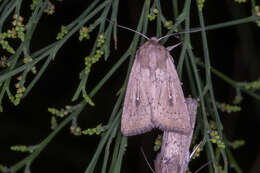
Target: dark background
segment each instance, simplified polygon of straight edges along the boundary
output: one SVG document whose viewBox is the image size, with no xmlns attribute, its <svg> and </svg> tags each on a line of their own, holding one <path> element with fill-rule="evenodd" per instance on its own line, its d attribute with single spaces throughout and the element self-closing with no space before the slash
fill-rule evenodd
<svg viewBox="0 0 260 173">
<path fill-rule="evenodd" d="M 39 81 L 28 96 L 16 107 L 11 104 L 6 96 L 4 100 L 4 112 L 0 114 L 0 164 L 12 165 L 24 158 L 27 154 L 14 152 L 9 150 L 11 145 L 34 145 L 43 140 L 50 132 L 50 114 L 47 110 L 48 107 L 61 108 L 68 104 L 72 104 L 71 99 L 79 83 L 79 73 L 84 67 L 84 57 L 87 56 L 95 39 L 96 29 L 91 35 L 91 40 L 82 42 L 78 42 L 78 34 L 71 38 L 61 49 Z M 210 55 L 212 66 L 235 80 L 242 81 L 251 81 L 259 78 L 260 63 L 259 54 L 259 29 L 254 22 L 215 30 L 207 32 Z M 32 172 L 42 173 L 47 172 L 84 172 L 94 153 L 100 137 L 96 136 L 86 136 L 76 137 L 69 133 L 69 127 L 65 127 L 52 141 L 33 163 Z M 260 169 L 259 130 L 259 102 L 246 95 L 243 95 L 242 112 L 226 115 L 222 113 L 220 115 L 224 125 L 224 132 L 229 140 L 245 139 L 246 145 L 234 151 L 234 155 L 244 172 L 256 173 Z M 32 52 L 41 48 L 53 42 L 60 31 L 60 26 L 69 24 L 89 6 L 88 1 L 66 1 L 59 3 L 55 1 L 56 9 L 54 15 L 50 16 L 44 15 L 40 21 L 32 41 Z M 84 129 L 93 127 L 102 122 L 106 124 L 116 100 L 116 93 L 121 88 L 127 72 L 128 61 L 127 60 L 105 85 L 93 99 L 96 106 L 86 108 L 79 118 L 79 125 Z M 150 163 L 153 164 L 156 153 L 152 151 L 153 143 L 158 131 L 154 131 L 150 133 L 128 138 L 127 152 L 124 157 L 122 172 L 151 172 L 140 151 L 142 146 Z M 240 4 L 230 1 L 207 1 L 204 10 L 204 14 L 206 25 L 220 23 L 249 16 L 251 15 L 250 4 Z M 89 92 L 97 84 L 128 47 L 132 39 L 133 33 L 118 28 L 118 51 L 112 50 L 110 57 L 107 61 L 101 60 L 93 66 L 87 88 Z M 120 1 L 118 16 L 118 23 L 127 27 L 135 29 L 137 25 L 142 8 L 143 1 L 137 0 Z M 235 90 L 220 79 L 212 75 L 216 99 L 221 102 L 231 103 L 235 95 Z M 193 33 L 191 37 L 195 54 L 199 57 L 203 57 L 202 44 L 199 33 Z M 173 19 L 173 11 L 169 2 L 162 2 L 163 12 L 167 19 Z M 194 171 L 208 161 L 203 157 L 190 163 L 190 169 Z M 199 26 L 195 5 L 193 2 L 191 16 L 191 27 Z M 177 65 L 180 47 L 171 52 Z M 155 35 L 155 25 L 151 24 L 147 36 Z M 190 90 L 183 80 L 186 96 L 190 94 Z M 28 19 L 29 11 L 25 11 L 22 15 Z M 27 9 L 29 4 L 23 4 Z M 101 158 L 98 167 L 102 165 Z M 174 43 L 168 40 L 167 44 Z"/>
</svg>

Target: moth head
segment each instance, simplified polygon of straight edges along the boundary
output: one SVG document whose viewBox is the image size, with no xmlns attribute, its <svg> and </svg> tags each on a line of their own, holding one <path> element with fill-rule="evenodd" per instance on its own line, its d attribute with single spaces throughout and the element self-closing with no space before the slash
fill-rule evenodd
<svg viewBox="0 0 260 173">
<path fill-rule="evenodd" d="M 149 40 L 152 40 L 158 42 L 160 40 L 156 37 L 153 37 Z"/>
<path fill-rule="evenodd" d="M 179 40 L 179 36 L 178 38 L 177 36 L 183 33 L 189 33 L 187 32 L 182 32 L 170 34 L 162 37 L 161 38 L 153 37 L 150 38 L 143 34 L 130 28 L 120 25 L 114 22 L 107 19 L 105 20 L 116 25 L 117 27 L 125 29 L 138 34 L 143 37 L 149 41 L 150 40 L 154 41 L 158 43 L 161 40 L 168 37 L 173 36 L 177 37 Z M 170 51 L 174 48 L 181 44 L 182 42 L 181 42 L 177 44 L 166 48 L 168 49 L 166 50 Z M 197 32 L 196 30 L 195 32 Z"/>
</svg>

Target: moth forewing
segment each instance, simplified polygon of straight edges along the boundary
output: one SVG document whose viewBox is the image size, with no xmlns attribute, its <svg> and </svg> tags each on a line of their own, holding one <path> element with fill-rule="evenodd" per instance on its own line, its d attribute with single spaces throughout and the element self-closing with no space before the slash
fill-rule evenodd
<svg viewBox="0 0 260 173">
<path fill-rule="evenodd" d="M 130 75 L 125 98 L 122 117 L 121 128 L 123 134 L 128 136 L 140 134 L 148 131 L 155 127 L 168 131 L 174 131 L 183 133 L 187 133 L 191 130 L 190 123 L 190 119 L 186 105 L 184 101 L 184 97 L 179 79 L 171 57 L 168 50 L 163 46 L 159 44 L 156 38 L 153 38 L 146 42 L 138 49 Z"/>
<path fill-rule="evenodd" d="M 167 49 L 165 49 L 167 58 L 166 59 L 166 70 L 162 71 L 165 72 L 163 75 L 165 79 L 160 81 L 160 86 L 158 87 L 158 91 L 160 94 L 158 101 L 157 111 L 152 116 L 152 120 L 157 127 L 164 131 L 174 131 L 183 133 L 187 133 L 191 130 L 190 123 L 190 119 L 188 111 L 187 106 L 185 103 L 184 95 L 182 90 L 180 81 L 177 74 L 175 67 L 173 63 L 172 57 L 169 53 Z"/>
<path fill-rule="evenodd" d="M 123 109 L 121 124 L 121 130 L 124 136 L 129 136 L 141 134 L 150 131 L 154 126 L 151 121 L 151 114 L 152 114 L 146 92 L 145 87 L 150 82 L 146 80 L 141 79 L 144 77 L 139 74 L 141 71 L 141 65 L 139 61 L 138 53 L 137 53 L 129 78 L 124 102 Z"/>
</svg>

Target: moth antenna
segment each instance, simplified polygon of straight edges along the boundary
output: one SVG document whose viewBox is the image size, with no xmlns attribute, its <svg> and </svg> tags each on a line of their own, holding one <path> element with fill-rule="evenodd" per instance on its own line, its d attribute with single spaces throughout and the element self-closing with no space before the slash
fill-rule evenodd
<svg viewBox="0 0 260 173">
<path fill-rule="evenodd" d="M 189 33 L 193 33 L 198 32 L 204 30 L 202 29 L 196 29 L 192 30 L 184 31 L 181 32 L 170 34 L 162 37 L 157 40 L 160 41 L 160 40 L 171 36 L 175 36 L 181 34 Z"/>
<path fill-rule="evenodd" d="M 149 167 L 152 172 L 155 173 L 155 172 L 152 168 L 149 162 L 148 161 L 146 156 L 144 152 L 142 147 L 141 146 L 141 151 L 143 155 L 145 160 Z"/>
<path fill-rule="evenodd" d="M 193 173 L 197 173 L 208 165 L 209 165 L 211 161 L 209 161 L 203 165 L 198 169 Z"/>
<path fill-rule="evenodd" d="M 129 28 L 115 23 L 116 22 L 111 21 L 108 19 L 106 19 L 107 21 L 111 23 L 116 25 L 117 27 L 125 29 L 131 31 L 140 35 L 148 40 L 150 40 L 150 38 L 139 32 Z"/>
<path fill-rule="evenodd" d="M 170 51 L 181 44 L 183 43 L 181 42 L 179 43 L 178 43 L 172 46 L 167 47 L 167 50 Z"/>
</svg>

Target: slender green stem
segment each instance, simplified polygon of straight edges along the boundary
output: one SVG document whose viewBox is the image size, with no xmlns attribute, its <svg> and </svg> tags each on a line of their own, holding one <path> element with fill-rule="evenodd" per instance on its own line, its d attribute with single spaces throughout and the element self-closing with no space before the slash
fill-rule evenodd
<svg viewBox="0 0 260 173">
<path fill-rule="evenodd" d="M 177 19 L 178 15 L 179 15 L 178 12 L 178 1 L 176 0 L 171 1 L 173 2 L 173 10 L 175 19 Z"/>
<path fill-rule="evenodd" d="M 206 84 L 209 88 L 210 97 L 211 97 L 212 106 L 214 111 L 215 117 L 214 117 L 216 121 L 217 125 L 217 127 L 220 137 L 223 138 L 222 131 L 223 127 L 219 117 L 218 111 L 216 105 L 214 93 L 212 85 L 211 74 L 210 69 L 211 67 L 209 53 L 207 39 L 205 30 L 202 30 L 201 35 L 202 39 L 203 49 L 205 64 L 206 82 Z M 202 11 L 198 9 L 200 25 L 201 25 L 201 28 L 205 28 L 204 20 Z"/>
<path fill-rule="evenodd" d="M 11 0 L 13 1 L 9 1 L 9 4 L 5 6 L 3 4 L 4 11 L 0 14 L 2 14 L 0 17 L 0 34 L 2 31 L 3 23 L 5 22 L 7 18 L 13 11 L 19 1 L 17 0 Z"/>
<path fill-rule="evenodd" d="M 118 128 L 120 118 L 118 118 L 122 116 L 120 116 L 122 112 L 121 110 L 120 112 L 118 112 L 117 116 L 113 122 L 112 123 L 108 130 L 105 134 L 101 139 L 96 151 L 89 165 L 88 164 L 88 168 L 85 171 L 85 173 L 91 173 L 93 172 L 98 159 L 105 144 L 108 139 L 108 138 L 111 134 L 112 131 Z"/>
<path fill-rule="evenodd" d="M 227 148 L 226 151 L 231 165 L 229 166 L 232 168 L 238 173 L 243 173 L 243 172 L 239 166 L 237 162 L 233 156 L 230 150 L 230 149 Z"/>
<path fill-rule="evenodd" d="M 45 62 L 41 68 L 41 69 L 30 83 L 26 89 L 25 93 L 23 94 L 23 98 L 27 96 L 27 95 L 31 90 L 33 87 L 37 82 L 40 78 L 46 69 L 53 58 L 53 56 L 49 56 L 49 57 Z"/>
<path fill-rule="evenodd" d="M 249 95 L 258 100 L 260 100 L 260 96 L 249 90 L 247 90 L 239 85 L 239 82 L 234 80 L 231 78 L 222 73 L 216 69 L 212 67 L 210 68 L 211 72 L 224 81 L 229 84 L 233 87 L 240 90 Z M 200 66 L 204 68 L 205 68 L 205 66 L 202 62 L 198 61 L 196 63 Z"/>
<path fill-rule="evenodd" d="M 212 167 L 216 168 L 216 161 L 213 149 L 213 147 L 209 139 L 208 135 L 208 131 L 210 128 L 207 117 L 205 103 L 202 90 L 201 81 L 199 76 L 197 67 L 195 61 L 195 57 L 190 47 L 187 48 L 191 63 L 191 65 L 193 70 L 194 76 L 195 74 L 195 79 L 198 90 L 200 101 L 201 108 L 203 119 L 204 130 L 203 131 L 204 136 L 207 142 L 207 145 L 206 145 L 208 149 L 207 151 L 208 155 L 208 158 L 211 158 L 212 161 L 214 166 Z M 211 172 L 211 169 L 210 170 Z"/>
<path fill-rule="evenodd" d="M 186 32 L 198 32 L 203 30 L 205 31 L 214 30 L 227 27 L 243 24 L 247 23 L 254 22 L 257 20 L 260 20 L 260 17 L 258 16 L 251 16 L 243 18 L 239 19 L 233 20 L 230 21 L 217 24 L 210 25 L 203 27 L 205 28 L 198 27 L 192 28 L 188 31 L 183 31 Z"/>
<path fill-rule="evenodd" d="M 190 35 L 189 33 L 185 33 L 183 46 L 181 52 L 180 58 L 179 61 L 177 68 L 177 69 L 178 74 L 181 80 L 182 77 L 182 70 L 184 59 L 186 54 L 186 50 L 188 46 L 189 43 L 190 45 Z M 190 8 L 191 0 L 186 0 L 185 3 L 185 7 L 183 11 L 184 11 L 185 17 L 185 30 L 189 30 L 190 28 Z"/>
<path fill-rule="evenodd" d="M 112 159 L 110 166 L 110 168 L 108 172 L 111 173 L 113 173 L 116 165 L 118 164 L 117 162 L 118 154 L 119 150 L 122 137 L 122 135 L 120 131 L 117 131 L 117 137 L 115 141 L 115 145 L 113 154 Z"/>
<path fill-rule="evenodd" d="M 10 172 L 13 173 L 14 173 L 21 169 L 26 163 L 30 162 L 32 163 L 33 161 L 41 152 L 48 144 L 56 135 L 59 131 L 69 123 L 73 117 L 78 116 L 83 109 L 85 107 L 86 103 L 82 103 L 78 109 L 65 119 L 60 123 L 58 127 L 39 144 L 40 147 L 38 148 L 31 154 L 21 161 L 17 163 L 10 168 Z"/>
</svg>

